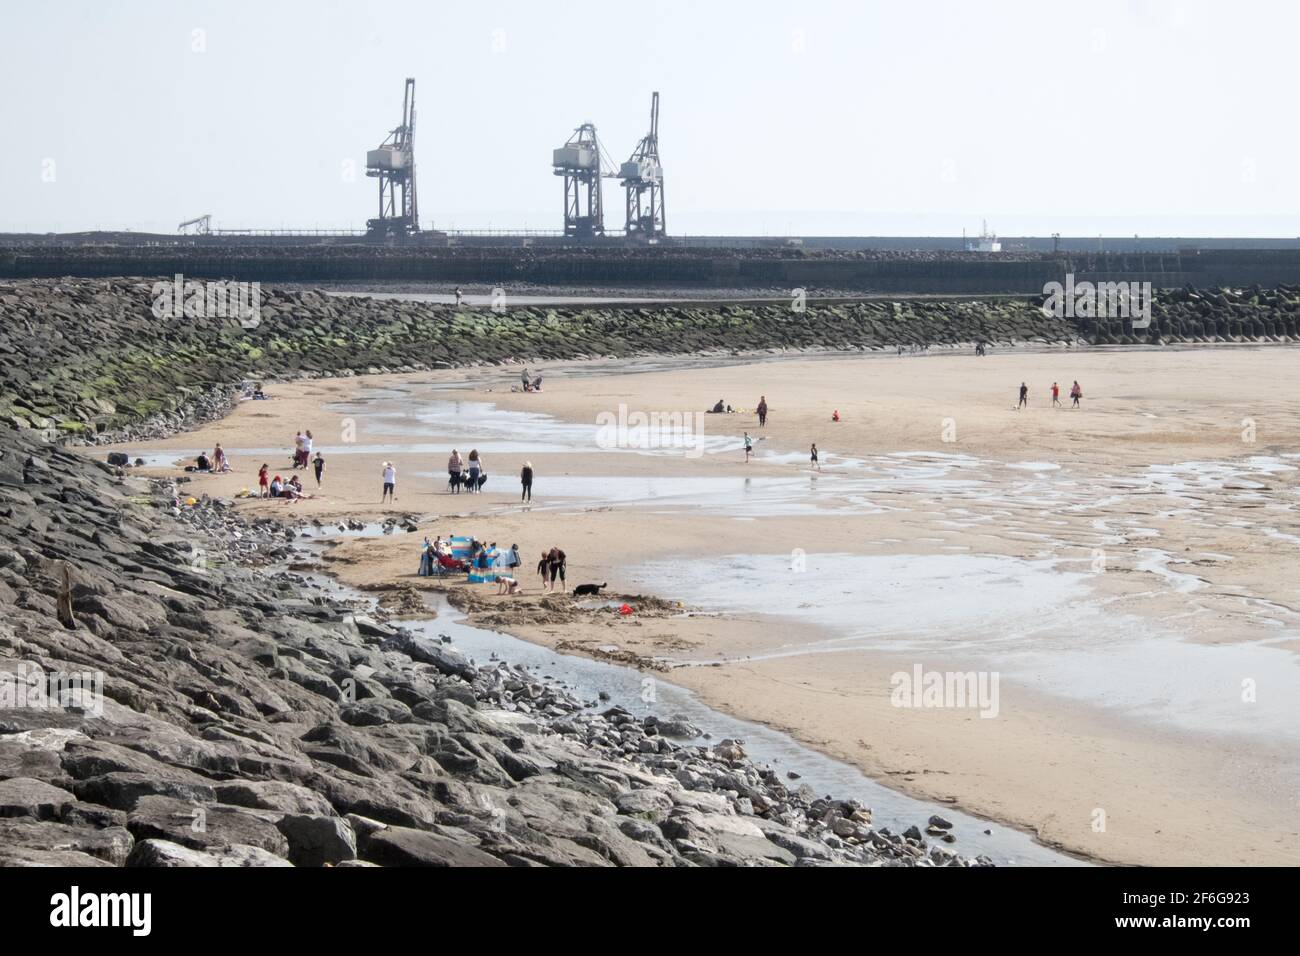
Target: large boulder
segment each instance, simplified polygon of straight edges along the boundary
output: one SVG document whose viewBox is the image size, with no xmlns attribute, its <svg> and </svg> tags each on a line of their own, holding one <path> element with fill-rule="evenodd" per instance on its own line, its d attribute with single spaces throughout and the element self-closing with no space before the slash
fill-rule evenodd
<svg viewBox="0 0 1300 956">
<path fill-rule="evenodd" d="M 297 867 L 318 867 L 328 864 L 332 865 L 357 858 L 357 838 L 348 822 L 336 816 L 318 816 L 291 814 L 280 819 L 276 825 L 289 843 L 288 858 Z"/>
</svg>

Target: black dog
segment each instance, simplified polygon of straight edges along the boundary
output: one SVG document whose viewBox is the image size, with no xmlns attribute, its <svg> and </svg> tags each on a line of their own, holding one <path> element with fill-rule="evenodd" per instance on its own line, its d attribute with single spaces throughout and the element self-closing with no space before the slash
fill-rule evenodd
<svg viewBox="0 0 1300 956">
<path fill-rule="evenodd" d="M 607 582 L 600 584 L 582 584 L 575 587 L 572 592 L 575 597 L 584 596 L 598 596 L 601 590 L 607 587 Z"/>
</svg>

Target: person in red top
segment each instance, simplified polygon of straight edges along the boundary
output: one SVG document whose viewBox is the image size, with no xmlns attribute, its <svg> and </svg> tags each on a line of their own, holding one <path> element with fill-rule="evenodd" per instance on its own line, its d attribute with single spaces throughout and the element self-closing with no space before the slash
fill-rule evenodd
<svg viewBox="0 0 1300 956">
<path fill-rule="evenodd" d="M 1061 405 L 1059 398 L 1059 393 L 1060 391 L 1058 383 L 1054 382 L 1051 388 L 1052 407 L 1060 407 Z"/>
<path fill-rule="evenodd" d="M 258 476 L 260 496 L 264 498 L 269 497 L 269 471 L 268 464 L 264 463 L 259 470 Z"/>
</svg>

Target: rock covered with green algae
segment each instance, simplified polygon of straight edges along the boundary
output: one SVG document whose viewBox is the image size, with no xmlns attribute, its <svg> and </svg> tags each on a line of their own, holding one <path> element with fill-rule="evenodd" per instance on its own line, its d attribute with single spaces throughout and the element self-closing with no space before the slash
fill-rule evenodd
<svg viewBox="0 0 1300 956">
<path fill-rule="evenodd" d="M 0 352 L 5 358 L 0 386 L 0 419 L 14 427 L 54 428 L 72 437 L 114 432 L 129 424 L 157 418 L 175 427 L 225 411 L 231 387 L 248 378 L 253 380 L 589 357 L 794 350 L 858 350 L 974 343 L 1073 342 L 1081 337 L 1096 344 L 1233 340 L 1284 341 L 1295 338 L 1300 289 L 1176 291 L 1157 295 L 1150 329 L 1134 331 L 1127 320 L 1059 319 L 1043 311 L 1040 301 L 1023 298 L 870 300 L 809 305 L 800 312 L 783 303 L 571 308 L 457 309 L 449 305 L 262 289 L 260 321 L 249 329 L 233 318 L 154 318 L 151 279 L 20 280 L 0 285 Z"/>
</svg>

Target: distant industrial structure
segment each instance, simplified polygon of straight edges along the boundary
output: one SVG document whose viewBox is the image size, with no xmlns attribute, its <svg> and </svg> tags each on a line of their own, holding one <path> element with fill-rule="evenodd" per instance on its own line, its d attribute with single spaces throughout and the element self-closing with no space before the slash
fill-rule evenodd
<svg viewBox="0 0 1300 956">
<path fill-rule="evenodd" d="M 658 139 L 659 94 L 655 91 L 652 95 L 649 132 L 637 145 L 630 157 L 621 167 L 619 175 L 626 192 L 626 221 L 625 230 L 628 237 L 642 238 L 652 242 L 663 238 L 666 232 L 663 187 L 663 171 L 659 156 Z"/>
<path fill-rule="evenodd" d="M 606 235 L 603 216 L 602 178 L 619 179 L 626 192 L 626 237 L 654 242 L 665 237 L 665 220 L 663 190 L 663 168 L 660 160 L 658 134 L 659 94 L 655 91 L 652 95 L 649 133 L 639 141 L 628 160 L 615 172 L 600 144 L 595 126 L 590 121 L 577 128 L 564 145 L 552 152 L 553 174 L 564 178 L 564 236 L 575 238 L 593 238 Z"/>
<path fill-rule="evenodd" d="M 376 238 L 405 238 L 419 233 L 419 227 L 414 140 L 416 115 L 415 108 L 415 80 L 407 77 L 405 84 L 402 121 L 377 148 L 367 152 L 366 176 L 379 179 L 379 216 L 367 221 L 367 235 Z"/>
<path fill-rule="evenodd" d="M 576 238 L 592 238 L 604 235 L 604 230 L 601 178 L 606 174 L 602 162 L 602 153 L 595 126 L 588 122 L 578 127 L 562 147 L 553 150 L 552 164 L 554 175 L 564 178 L 564 236 Z"/>
<path fill-rule="evenodd" d="M 517 239 L 528 243 L 534 239 L 593 240 L 606 238 L 601 180 L 618 179 L 626 192 L 624 233 L 627 239 L 653 244 L 666 238 L 663 168 L 659 152 L 659 92 L 652 92 L 649 129 L 625 162 L 616 167 L 600 143 L 595 125 L 589 121 L 576 128 L 564 145 L 552 152 L 552 171 L 564 181 L 563 231 L 519 230 L 422 231 L 419 218 L 414 145 L 416 121 L 415 78 L 406 78 L 401 121 L 376 148 L 366 151 L 366 177 L 379 179 L 378 216 L 366 220 L 366 229 L 213 229 L 209 214 L 182 222 L 176 231 L 182 236 L 345 239 L 408 240 L 418 238 L 425 244 L 450 244 L 461 240 L 499 242 Z"/>
</svg>

